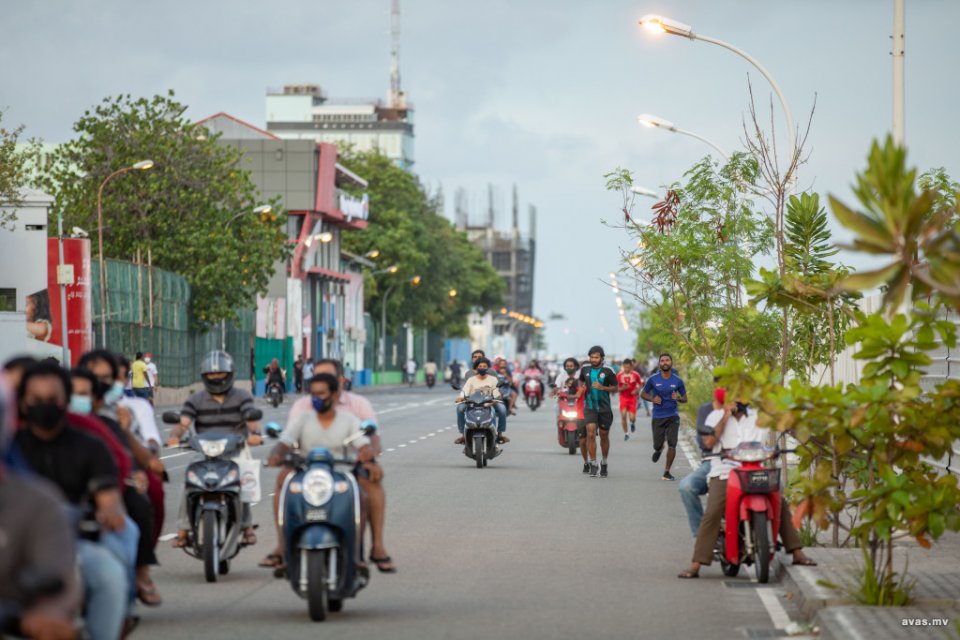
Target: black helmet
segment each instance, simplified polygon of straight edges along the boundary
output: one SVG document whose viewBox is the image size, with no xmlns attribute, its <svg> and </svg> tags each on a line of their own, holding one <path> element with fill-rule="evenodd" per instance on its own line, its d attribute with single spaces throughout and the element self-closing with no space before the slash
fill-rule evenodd
<svg viewBox="0 0 960 640">
<path fill-rule="evenodd" d="M 233 387 L 234 377 L 234 363 L 232 357 L 225 351 L 216 350 L 208 353 L 204 358 L 201 364 L 201 376 L 204 386 L 209 393 L 216 395 L 227 393 Z M 219 379 L 212 379 L 208 377 L 208 374 L 225 372 L 228 374 L 225 378 Z"/>
</svg>

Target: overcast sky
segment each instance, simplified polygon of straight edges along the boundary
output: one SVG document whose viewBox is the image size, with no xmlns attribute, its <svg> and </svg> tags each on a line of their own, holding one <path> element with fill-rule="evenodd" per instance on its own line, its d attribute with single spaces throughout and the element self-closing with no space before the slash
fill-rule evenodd
<svg viewBox="0 0 960 640">
<path fill-rule="evenodd" d="M 693 139 L 636 126 L 637 113 L 654 113 L 711 139 L 729 152 L 741 147 L 741 118 L 747 106 L 747 74 L 764 104 L 770 99 L 769 87 L 747 62 L 721 47 L 671 36 L 655 37 L 636 26 L 640 15 L 657 12 L 692 25 L 696 31 L 736 44 L 763 62 L 783 88 L 798 123 L 805 122 L 816 93 L 818 103 L 808 148 L 812 155 L 800 178 L 801 186 L 851 199 L 849 184 L 863 164 L 871 140 L 890 131 L 892 0 L 596 0 L 486 0 L 402 0 L 402 84 L 416 110 L 416 171 L 431 188 L 443 185 L 449 208 L 458 185 L 470 189 L 478 203 L 489 181 L 506 193 L 517 182 L 522 204 L 534 203 L 539 211 L 535 312 L 542 317 L 561 312 L 568 320 L 548 324 L 549 349 L 566 354 L 602 342 L 609 352 L 625 353 L 634 338 L 620 326 L 612 293 L 599 279 L 617 268 L 623 233 L 601 226 L 600 218 L 617 219 L 617 197 L 604 191 L 603 173 L 619 165 L 636 171 L 639 184 L 655 188 L 679 179 L 683 171 L 711 150 Z M 389 0 L 183 1 L 140 3 L 100 0 L 4 0 L 0 13 L 7 28 L 0 42 L 0 109 L 6 109 L 5 124 L 27 124 L 28 134 L 55 143 L 69 138 L 73 121 L 87 108 L 112 94 L 152 95 L 173 88 L 197 119 L 223 110 L 262 127 L 265 117 L 265 89 L 286 83 L 319 82 L 331 97 L 385 97 L 389 80 Z M 955 26 L 960 22 L 960 3 L 955 0 L 911 0 L 907 1 L 906 132 L 911 162 L 923 168 L 941 166 L 960 179 L 960 130 L 954 113 L 960 98 L 955 72 L 960 56 Z"/>
</svg>

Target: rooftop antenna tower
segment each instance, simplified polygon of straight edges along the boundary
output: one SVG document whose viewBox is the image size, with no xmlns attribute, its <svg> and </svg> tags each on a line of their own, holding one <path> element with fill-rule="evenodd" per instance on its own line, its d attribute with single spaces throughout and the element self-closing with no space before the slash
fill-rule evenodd
<svg viewBox="0 0 960 640">
<path fill-rule="evenodd" d="M 405 97 L 401 89 L 400 82 L 400 37 L 401 33 L 399 0 L 392 0 L 391 19 L 391 36 L 392 40 L 391 49 L 391 67 L 390 80 L 389 107 L 397 109 L 405 107 Z"/>
</svg>

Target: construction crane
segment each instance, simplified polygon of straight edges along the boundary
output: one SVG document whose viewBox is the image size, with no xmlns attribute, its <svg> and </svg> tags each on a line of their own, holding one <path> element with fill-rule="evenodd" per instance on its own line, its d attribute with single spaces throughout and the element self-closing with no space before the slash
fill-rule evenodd
<svg viewBox="0 0 960 640">
<path fill-rule="evenodd" d="M 405 97 L 401 89 L 400 80 L 400 37 L 401 33 L 399 0 L 392 0 L 391 19 L 391 35 L 392 39 L 391 50 L 391 67 L 390 80 L 389 107 L 396 109 L 400 109 L 405 108 Z"/>
</svg>

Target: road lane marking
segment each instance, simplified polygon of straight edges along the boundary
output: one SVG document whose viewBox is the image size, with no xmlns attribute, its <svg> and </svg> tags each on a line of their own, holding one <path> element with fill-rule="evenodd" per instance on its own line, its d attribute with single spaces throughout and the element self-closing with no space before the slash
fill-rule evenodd
<svg viewBox="0 0 960 640">
<path fill-rule="evenodd" d="M 408 445 L 404 444 L 400 444 L 399 443 L 398 448 L 404 448 Z"/>
<path fill-rule="evenodd" d="M 418 439 L 421 441 L 426 440 L 427 438 L 427 436 L 422 436 Z"/>
<path fill-rule="evenodd" d="M 417 442 L 417 440 L 413 439 L 415 440 L 411 440 L 407 443 L 412 444 L 418 443 Z"/>
<path fill-rule="evenodd" d="M 768 613 L 774 625 L 778 629 L 784 629 L 791 623 L 791 619 L 780 602 L 777 594 L 775 590 L 770 588 L 758 588 L 756 592 Z"/>
<path fill-rule="evenodd" d="M 176 453 L 163 456 L 159 459 L 163 460 L 189 454 L 190 452 L 191 451 L 186 451 L 184 452 Z"/>
<path fill-rule="evenodd" d="M 396 450 L 395 448 L 389 448 L 385 451 L 388 452 L 392 452 Z"/>
</svg>

